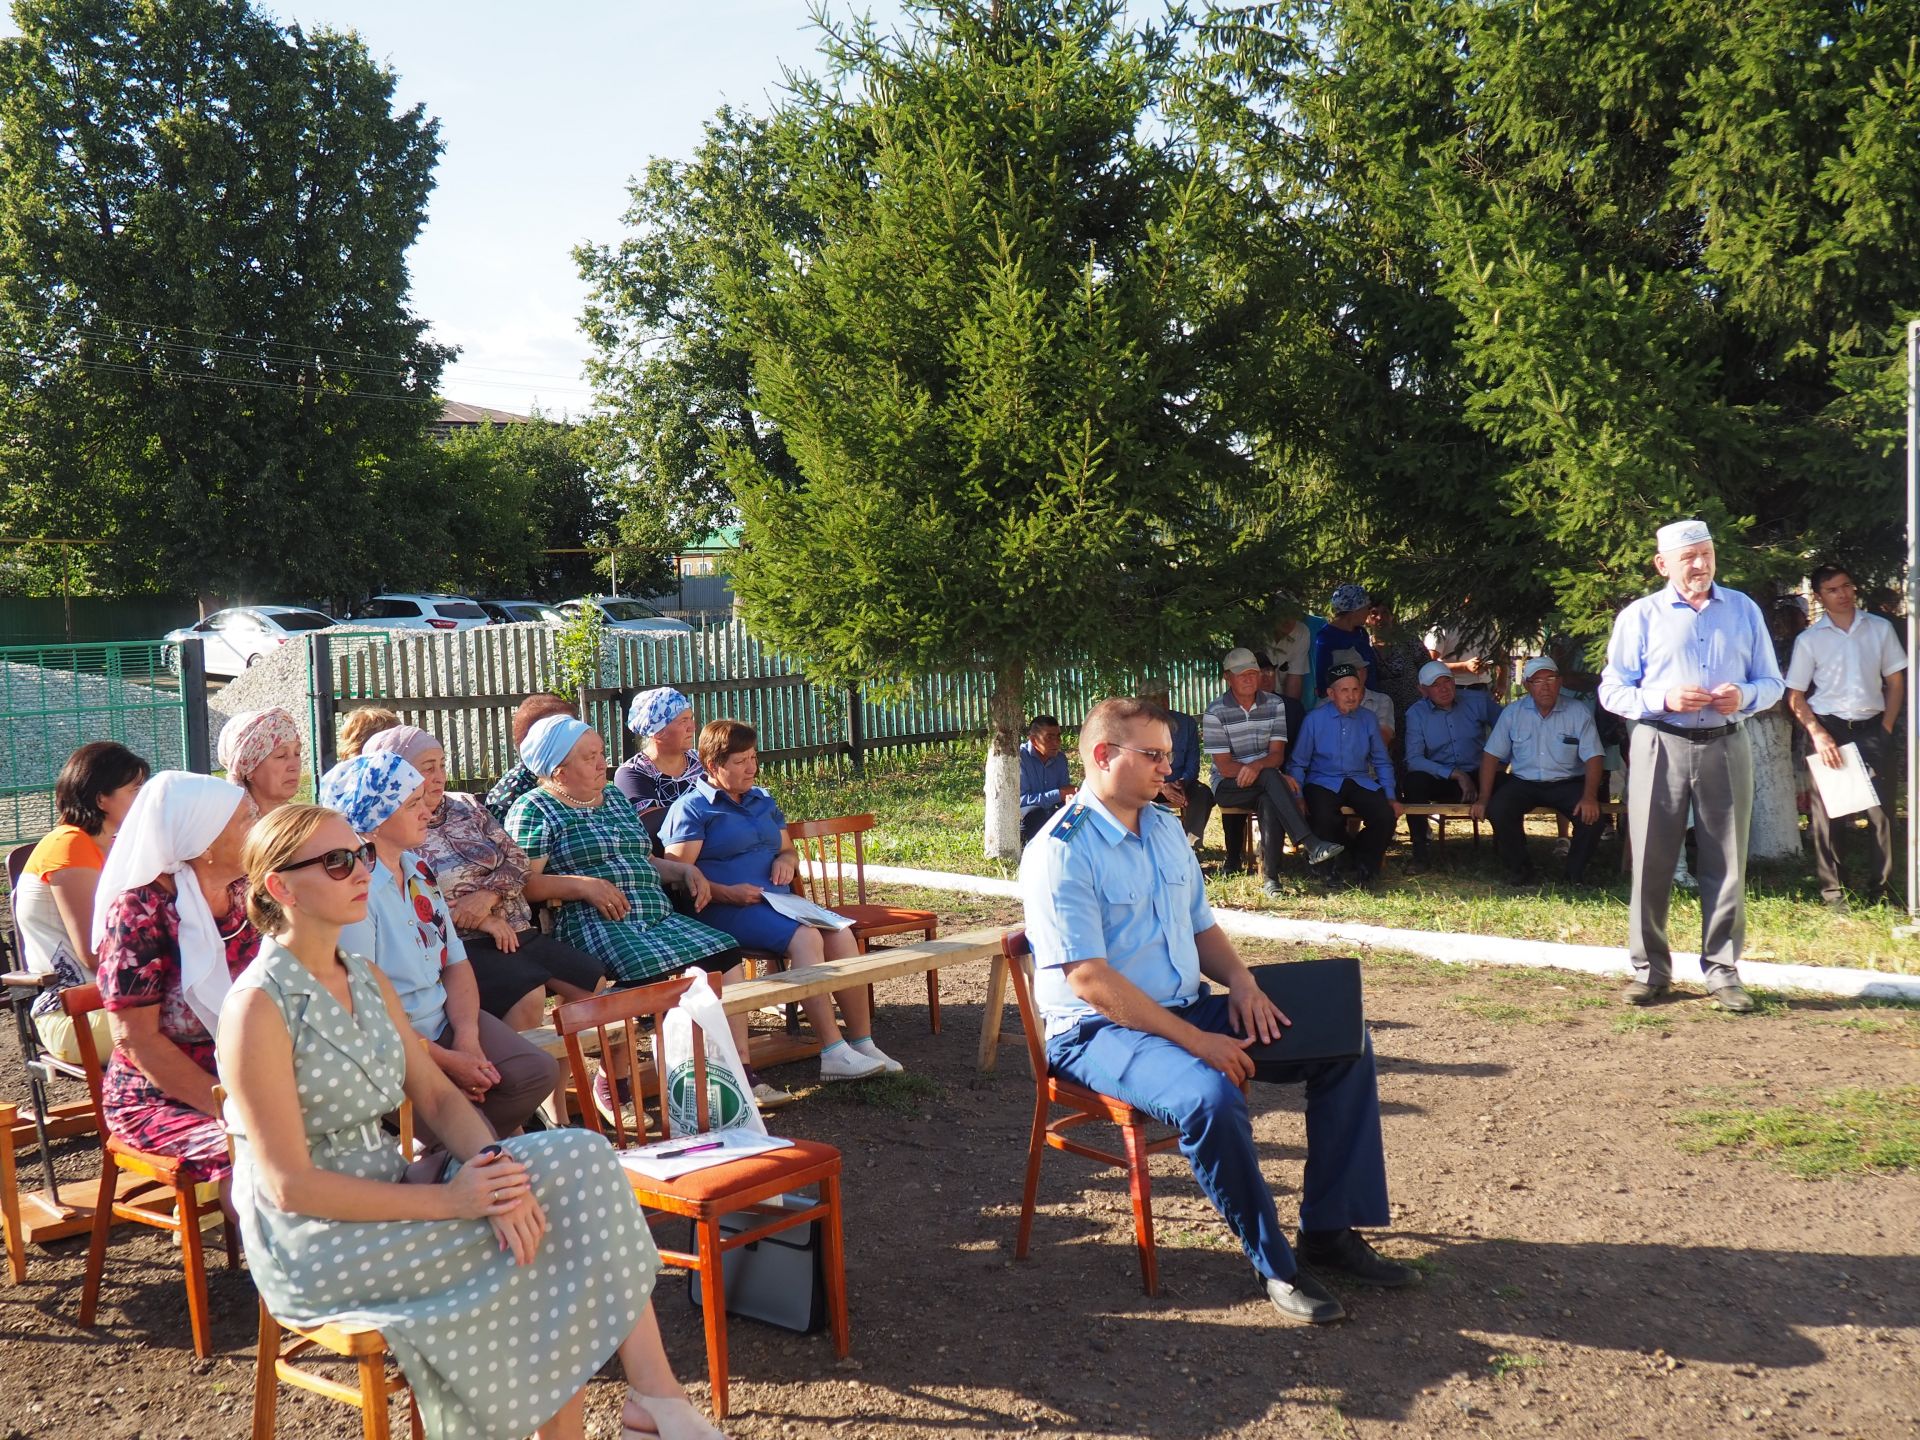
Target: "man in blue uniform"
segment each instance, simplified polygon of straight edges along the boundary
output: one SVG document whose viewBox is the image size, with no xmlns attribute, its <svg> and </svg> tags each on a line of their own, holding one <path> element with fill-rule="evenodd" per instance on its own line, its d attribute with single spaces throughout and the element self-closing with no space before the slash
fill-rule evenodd
<svg viewBox="0 0 1920 1440">
<path fill-rule="evenodd" d="M 1785 687 L 1763 614 L 1750 597 L 1715 583 L 1716 549 L 1706 523 L 1686 519 L 1658 531 L 1655 567 L 1670 583 L 1624 608 L 1615 621 L 1599 692 L 1601 705 L 1632 723 L 1627 797 L 1633 868 L 1628 949 L 1635 977 L 1621 993 L 1627 1004 L 1653 1004 L 1670 989 L 1672 962 L 1667 923 L 1676 862 L 1692 813 L 1703 924 L 1701 962 L 1709 994 L 1724 1009 L 1743 1014 L 1755 1006 L 1739 981 L 1737 966 L 1744 940 L 1744 880 L 1754 788 L 1751 749 L 1743 721 L 1779 702 Z"/>
<path fill-rule="evenodd" d="M 1026 849 L 1021 866 L 1022 894 L 1052 1072 L 1134 1105 L 1175 1128 L 1199 1183 L 1242 1244 L 1276 1309 L 1292 1322 L 1329 1323 L 1345 1315 L 1342 1306 L 1307 1269 L 1337 1271 L 1374 1286 L 1404 1286 L 1417 1280 L 1417 1271 L 1377 1255 L 1353 1227 L 1384 1225 L 1389 1215 L 1372 1044 L 1356 1060 L 1299 1065 L 1295 1077 L 1306 1085 L 1306 1159 L 1298 1248 L 1289 1246 L 1261 1171 L 1241 1083 L 1254 1074 L 1247 1046 L 1276 1038 L 1289 1022 L 1266 998 L 1210 913 L 1200 869 L 1176 817 L 1152 803 L 1168 773 L 1172 734 L 1162 711 L 1140 700 L 1104 700 L 1091 711 L 1080 733 L 1084 788 Z M 1226 990 L 1211 994 L 1203 976 Z"/>
</svg>

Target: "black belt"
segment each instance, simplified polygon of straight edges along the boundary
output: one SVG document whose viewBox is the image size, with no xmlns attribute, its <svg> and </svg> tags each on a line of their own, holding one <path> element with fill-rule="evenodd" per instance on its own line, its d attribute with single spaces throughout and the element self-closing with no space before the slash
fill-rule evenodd
<svg viewBox="0 0 1920 1440">
<path fill-rule="evenodd" d="M 1726 724 L 1717 726 L 1689 728 L 1662 721 L 1650 719 L 1642 722 L 1664 733 L 1686 739 L 1694 743 L 1703 743 L 1720 738 L 1739 729 L 1739 724 Z"/>
</svg>

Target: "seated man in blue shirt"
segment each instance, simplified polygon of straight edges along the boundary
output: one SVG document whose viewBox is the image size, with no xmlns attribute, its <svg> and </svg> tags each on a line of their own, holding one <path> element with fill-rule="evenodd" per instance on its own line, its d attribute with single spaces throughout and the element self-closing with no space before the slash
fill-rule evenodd
<svg viewBox="0 0 1920 1440">
<path fill-rule="evenodd" d="M 1473 804 L 1473 816 L 1491 821 L 1495 851 L 1510 886 L 1531 884 L 1535 876 L 1526 849 L 1524 823 L 1528 810 L 1548 807 L 1574 822 L 1566 872 L 1568 883 L 1581 884 L 1600 833 L 1599 798 L 1604 754 L 1591 709 L 1561 695 L 1559 671 L 1555 660 L 1543 655 L 1525 663 L 1522 683 L 1529 697 L 1503 709 L 1484 747 L 1479 780 L 1480 799 Z M 1505 780 L 1495 789 L 1496 772 L 1503 763 L 1509 768 Z"/>
<path fill-rule="evenodd" d="M 1022 845 L 1026 844 L 1073 793 L 1067 759 L 1061 748 L 1061 724 L 1056 717 L 1042 714 L 1034 718 L 1019 749 L 1019 797 Z"/>
<path fill-rule="evenodd" d="M 1308 712 L 1286 768 L 1288 781 L 1300 790 L 1314 832 L 1325 839 L 1346 834 L 1342 805 L 1351 808 L 1364 822 L 1359 835 L 1347 843 L 1347 874 L 1355 884 L 1370 886 L 1380 873 L 1384 855 L 1402 808 L 1395 797 L 1396 775 L 1375 715 L 1362 705 L 1364 690 L 1355 666 L 1340 664 L 1328 671 L 1327 703 Z"/>
<path fill-rule="evenodd" d="M 1461 690 L 1446 662 L 1429 660 L 1417 673 L 1422 698 L 1408 707 L 1404 721 L 1404 766 L 1399 797 L 1410 804 L 1474 803 L 1481 797 L 1477 779 L 1483 748 L 1501 709 L 1484 685 Z M 1407 823 L 1412 852 L 1409 873 L 1420 873 L 1428 865 L 1430 824 L 1426 815 L 1408 814 Z"/>
<path fill-rule="evenodd" d="M 1168 689 L 1164 682 L 1155 681 L 1142 691 L 1141 698 L 1165 711 L 1168 717 L 1172 734 L 1171 772 L 1161 788 L 1158 800 L 1179 814 L 1191 844 L 1199 844 L 1216 803 L 1214 793 L 1200 778 L 1200 748 L 1198 720 L 1170 707 Z"/>
<path fill-rule="evenodd" d="M 1173 816 L 1153 803 L 1168 774 L 1171 733 L 1163 712 L 1139 700 L 1103 700 L 1088 716 L 1079 736 L 1087 787 L 1023 854 L 1020 883 L 1051 1072 L 1136 1106 L 1180 1131 L 1180 1147 L 1201 1186 L 1236 1235 L 1276 1309 L 1290 1321 L 1324 1324 L 1343 1318 L 1343 1307 L 1304 1266 L 1385 1287 L 1416 1283 L 1417 1271 L 1377 1255 L 1353 1227 L 1385 1225 L 1389 1210 L 1371 1041 L 1358 1059 L 1300 1064 L 1292 1077 L 1306 1084 L 1306 1162 L 1297 1250 L 1287 1242 L 1261 1168 L 1242 1085 L 1255 1072 L 1245 1048 L 1278 1037 L 1289 1022 L 1267 999 L 1211 914 L 1199 865 Z M 1203 975 L 1226 991 L 1217 995 L 1200 983 Z"/>
</svg>

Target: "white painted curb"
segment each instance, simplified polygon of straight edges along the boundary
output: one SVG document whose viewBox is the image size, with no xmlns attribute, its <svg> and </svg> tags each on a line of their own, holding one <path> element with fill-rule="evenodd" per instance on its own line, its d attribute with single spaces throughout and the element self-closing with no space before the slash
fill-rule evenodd
<svg viewBox="0 0 1920 1440">
<path fill-rule="evenodd" d="M 1293 942 L 1350 944 L 1413 953 L 1447 963 L 1556 968 L 1594 975 L 1623 976 L 1631 973 L 1624 948 L 1567 944 L 1502 937 L 1403 929 L 1352 923 L 1329 923 L 1292 919 L 1277 915 L 1216 907 L 1218 922 L 1229 934 Z M 1795 990 L 1846 997 L 1920 1002 L 1920 977 L 1859 969 L 1742 961 L 1742 979 L 1755 987 L 1773 990 Z M 869 881 L 1017 899 L 1020 890 L 1015 880 L 870 864 L 863 867 Z M 1674 958 L 1677 977 L 1698 976 L 1698 953 L 1675 951 Z"/>
</svg>

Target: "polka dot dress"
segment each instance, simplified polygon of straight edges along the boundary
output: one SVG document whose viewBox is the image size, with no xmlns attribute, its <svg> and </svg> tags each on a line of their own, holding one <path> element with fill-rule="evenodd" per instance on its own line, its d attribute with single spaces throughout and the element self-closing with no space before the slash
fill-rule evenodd
<svg viewBox="0 0 1920 1440">
<path fill-rule="evenodd" d="M 436 1440 L 506 1440 L 527 1435 L 579 1391 L 630 1332 L 649 1298 L 659 1267 L 657 1252 L 623 1172 L 607 1142 L 588 1131 L 564 1130 L 511 1138 L 502 1144 L 529 1168 L 550 1226 L 533 1265 L 517 1267 L 483 1220 L 348 1222 L 288 1214 L 259 1194 L 246 1138 L 236 1133 L 235 1189 L 252 1276 L 275 1317 L 294 1324 L 359 1323 L 381 1328 L 418 1399 L 426 1432 Z M 283 947 L 268 939 L 235 990 L 253 985 L 275 999 L 293 1039 L 296 1080 L 310 1154 L 320 1167 L 364 1178 L 398 1182 L 406 1169 L 396 1142 L 378 1124 L 402 1099 L 405 1052 L 366 960 L 346 954 L 354 1010 L 350 1013 Z"/>
</svg>

